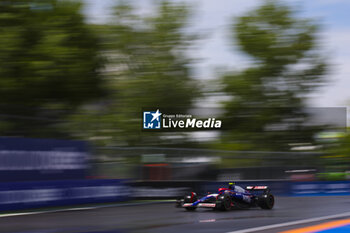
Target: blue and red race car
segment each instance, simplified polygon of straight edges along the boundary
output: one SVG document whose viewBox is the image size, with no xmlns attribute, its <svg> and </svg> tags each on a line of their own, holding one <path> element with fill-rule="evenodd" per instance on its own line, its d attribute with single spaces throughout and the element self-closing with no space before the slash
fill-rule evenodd
<svg viewBox="0 0 350 233">
<path fill-rule="evenodd" d="M 252 207 L 259 207 L 263 209 L 272 209 L 274 205 L 275 201 L 274 196 L 270 193 L 270 189 L 266 186 L 247 186 L 245 190 L 242 187 L 238 186 L 233 183 L 229 183 L 229 188 L 219 188 L 217 193 L 209 194 L 199 199 L 196 193 L 192 192 L 188 195 L 187 195 L 182 199 L 177 200 L 177 207 L 183 207 L 189 210 L 194 210 L 199 207 L 204 207 L 216 209 L 221 210 L 240 209 L 244 209 Z"/>
</svg>

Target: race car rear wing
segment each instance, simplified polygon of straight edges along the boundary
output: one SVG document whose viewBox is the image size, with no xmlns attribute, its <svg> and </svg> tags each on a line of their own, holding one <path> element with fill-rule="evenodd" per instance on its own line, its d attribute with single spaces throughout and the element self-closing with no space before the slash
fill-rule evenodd
<svg viewBox="0 0 350 233">
<path fill-rule="evenodd" d="M 248 186 L 247 185 L 246 190 L 251 191 L 270 191 L 270 188 L 267 186 Z"/>
</svg>

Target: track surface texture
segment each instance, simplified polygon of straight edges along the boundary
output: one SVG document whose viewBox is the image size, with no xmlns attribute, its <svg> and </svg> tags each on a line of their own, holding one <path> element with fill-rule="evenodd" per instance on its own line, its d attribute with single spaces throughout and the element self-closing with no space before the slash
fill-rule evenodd
<svg viewBox="0 0 350 233">
<path fill-rule="evenodd" d="M 181 208 L 175 208 L 173 204 L 155 204 L 132 206 L 107 207 L 95 209 L 36 214 L 32 215 L 0 217 L 0 232 L 41 233 L 54 233 L 58 232 L 75 233 L 91 232 L 112 233 L 154 232 L 161 233 L 182 233 L 186 232 L 197 233 L 204 233 L 208 232 L 223 233 L 231 232 L 245 229 L 306 219 L 344 213 L 350 211 L 350 196 L 328 196 L 323 197 L 276 197 L 276 204 L 274 210 L 263 210 L 258 208 L 246 210 L 218 211 L 214 211 L 210 209 L 199 209 L 189 212 Z M 255 232 L 276 232 L 320 223 L 321 221 L 309 223 L 258 231 Z M 341 218 L 350 218 L 350 214 L 349 216 Z M 335 219 L 325 220 L 330 221 Z"/>
</svg>

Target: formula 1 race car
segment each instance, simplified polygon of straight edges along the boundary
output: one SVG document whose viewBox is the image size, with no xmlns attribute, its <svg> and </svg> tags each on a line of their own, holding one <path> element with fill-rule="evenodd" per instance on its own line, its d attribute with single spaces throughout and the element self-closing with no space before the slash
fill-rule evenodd
<svg viewBox="0 0 350 233">
<path fill-rule="evenodd" d="M 233 183 L 229 183 L 229 188 L 219 188 L 218 193 L 210 194 L 198 199 L 197 194 L 193 192 L 182 199 L 178 199 L 176 205 L 178 207 L 183 207 L 189 210 L 194 210 L 198 207 L 203 207 L 212 208 L 216 210 L 246 209 L 252 207 L 259 207 L 263 209 L 272 209 L 275 201 L 274 196 L 270 193 L 270 189 L 266 186 L 247 186 L 245 190 L 242 187 L 238 186 Z"/>
</svg>

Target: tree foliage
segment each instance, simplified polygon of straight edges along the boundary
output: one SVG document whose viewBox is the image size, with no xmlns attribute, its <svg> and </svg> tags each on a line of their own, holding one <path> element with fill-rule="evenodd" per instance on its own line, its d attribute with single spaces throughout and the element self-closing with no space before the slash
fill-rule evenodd
<svg viewBox="0 0 350 233">
<path fill-rule="evenodd" d="M 191 106 L 193 99 L 199 94 L 194 82 L 191 78 L 190 69 L 191 62 L 184 52 L 193 39 L 185 31 L 188 20 L 188 7 L 183 4 L 177 4 L 163 1 L 155 5 L 155 11 L 150 16 L 139 16 L 136 9 L 130 3 L 122 2 L 116 6 L 113 21 L 106 25 L 96 25 L 95 29 L 100 35 L 104 45 L 104 53 L 108 61 L 105 72 L 108 82 L 110 96 L 104 103 L 102 107 L 103 115 L 100 109 L 89 109 L 76 115 L 77 120 L 83 118 L 94 125 L 87 136 L 101 139 L 101 144 L 113 144 L 134 145 L 159 143 L 157 133 L 152 132 L 152 136 L 142 132 L 142 110 L 154 111 L 158 109 L 175 108 L 179 111 L 185 113 Z"/>
<path fill-rule="evenodd" d="M 309 20 L 299 19 L 291 8 L 274 1 L 267 1 L 264 5 L 242 17 L 238 18 L 232 29 L 232 34 L 241 49 L 248 57 L 252 63 L 251 67 L 239 72 L 227 74 L 223 78 L 224 90 L 232 99 L 224 103 L 226 114 L 225 126 L 227 131 L 223 135 L 224 140 L 246 144 L 248 148 L 271 149 L 290 149 L 290 143 L 311 142 L 316 129 L 305 125 L 307 117 L 304 110 L 306 97 L 318 87 L 324 83 L 324 75 L 326 71 L 325 63 L 318 53 L 318 43 L 317 38 L 318 26 Z"/>
<path fill-rule="evenodd" d="M 58 136 L 60 133 L 57 127 L 57 122 L 82 104 L 99 97 L 103 94 L 101 77 L 99 73 L 101 66 L 97 37 L 91 31 L 84 21 L 84 17 L 80 14 L 81 4 L 71 1 L 42 0 L 38 1 L 0 1 L 0 8 L 0 100 L 1 131 L 3 135 L 42 136 L 47 137 Z"/>
</svg>

